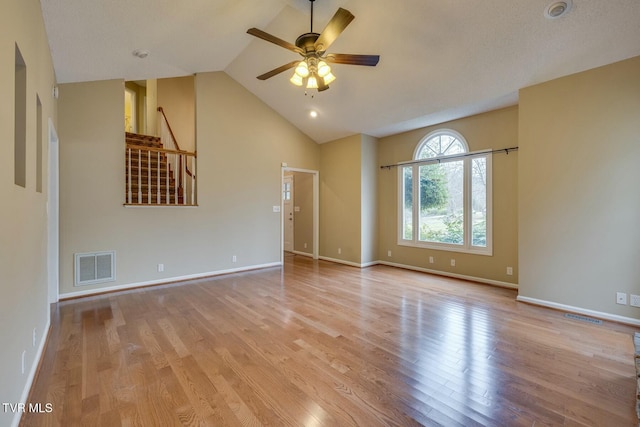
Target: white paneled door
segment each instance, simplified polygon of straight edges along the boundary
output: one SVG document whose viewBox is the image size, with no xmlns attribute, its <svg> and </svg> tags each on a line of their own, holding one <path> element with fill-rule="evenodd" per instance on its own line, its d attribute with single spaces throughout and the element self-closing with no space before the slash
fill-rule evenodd
<svg viewBox="0 0 640 427">
<path fill-rule="evenodd" d="M 294 183 L 293 176 L 289 175 L 283 177 L 283 207 L 284 251 L 294 251 L 294 211 L 293 188 Z"/>
</svg>

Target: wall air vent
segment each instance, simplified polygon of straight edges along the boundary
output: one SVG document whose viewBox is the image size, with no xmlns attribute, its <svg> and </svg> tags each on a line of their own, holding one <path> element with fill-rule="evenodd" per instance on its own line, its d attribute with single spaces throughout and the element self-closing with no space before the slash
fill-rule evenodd
<svg viewBox="0 0 640 427">
<path fill-rule="evenodd" d="M 116 281 L 115 270 L 115 251 L 105 251 L 107 252 L 84 253 L 79 253 L 75 254 L 75 286 L 81 286 L 113 281 Z"/>
</svg>

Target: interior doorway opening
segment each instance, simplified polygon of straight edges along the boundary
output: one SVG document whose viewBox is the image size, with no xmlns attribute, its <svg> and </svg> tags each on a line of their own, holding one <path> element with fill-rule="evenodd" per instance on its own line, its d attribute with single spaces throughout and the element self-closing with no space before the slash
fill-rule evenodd
<svg viewBox="0 0 640 427">
<path fill-rule="evenodd" d="M 312 170 L 283 167 L 281 185 L 281 222 L 282 226 L 281 241 L 281 262 L 283 262 L 285 254 L 308 256 L 318 260 L 319 254 L 319 172 Z"/>
</svg>

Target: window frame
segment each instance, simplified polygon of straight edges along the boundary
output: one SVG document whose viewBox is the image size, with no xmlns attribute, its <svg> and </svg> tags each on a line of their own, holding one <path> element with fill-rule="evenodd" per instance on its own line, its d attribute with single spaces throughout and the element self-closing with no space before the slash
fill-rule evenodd
<svg viewBox="0 0 640 427">
<path fill-rule="evenodd" d="M 485 150 L 470 152 L 465 138 L 459 133 L 450 129 L 438 129 L 428 134 L 419 141 L 413 153 L 413 160 L 398 164 L 397 241 L 398 246 L 405 246 L 491 256 L 493 255 L 492 196 L 492 150 Z M 456 161 L 463 160 L 463 219 L 464 223 L 463 232 L 463 245 L 449 243 L 420 241 L 419 236 L 419 167 L 423 165 Z M 486 158 L 486 246 L 472 246 L 472 213 L 472 198 L 473 160 L 479 158 Z M 426 143 L 439 135 L 449 135 L 459 140 L 465 148 L 466 152 L 421 159 L 416 158 Z M 412 170 L 412 239 L 404 239 L 404 172 L 409 166 Z"/>
</svg>

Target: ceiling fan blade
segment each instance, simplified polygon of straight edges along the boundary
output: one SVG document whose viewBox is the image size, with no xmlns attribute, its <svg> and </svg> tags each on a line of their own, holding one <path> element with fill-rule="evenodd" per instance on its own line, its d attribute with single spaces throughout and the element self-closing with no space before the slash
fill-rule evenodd
<svg viewBox="0 0 640 427">
<path fill-rule="evenodd" d="M 367 66 L 375 66 L 379 61 L 379 55 L 367 55 L 345 54 L 333 53 L 327 55 L 326 58 L 327 61 L 340 64 L 356 65 Z"/>
<path fill-rule="evenodd" d="M 270 34 L 256 28 L 251 28 L 247 30 L 248 35 L 249 34 L 264 40 L 285 48 L 294 52 L 301 54 L 303 54 L 302 50 L 296 46 L 290 43 Z"/>
<path fill-rule="evenodd" d="M 351 12 L 340 7 L 323 30 L 314 45 L 317 52 L 325 52 L 350 23 L 355 17 Z"/>
<path fill-rule="evenodd" d="M 276 68 L 270 71 L 259 76 L 257 76 L 257 79 L 261 80 L 265 80 L 283 72 L 296 66 L 300 61 L 293 61 L 289 63 Z"/>
</svg>

